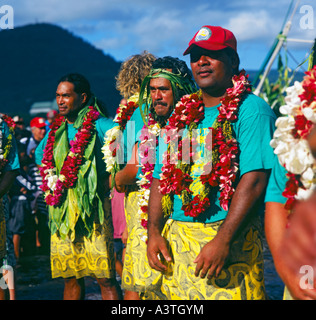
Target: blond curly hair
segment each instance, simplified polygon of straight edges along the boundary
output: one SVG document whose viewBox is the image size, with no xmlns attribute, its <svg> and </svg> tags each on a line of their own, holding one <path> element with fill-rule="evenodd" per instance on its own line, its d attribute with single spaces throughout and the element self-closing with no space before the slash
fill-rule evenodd
<svg viewBox="0 0 316 320">
<path fill-rule="evenodd" d="M 151 70 L 152 64 L 156 59 L 156 57 L 150 53 L 145 51 L 140 54 L 137 54 L 132 56 L 121 64 L 120 70 L 116 78 L 116 88 L 120 93 L 123 98 L 128 99 L 140 90 L 141 84 L 144 79 L 148 74 Z"/>
</svg>

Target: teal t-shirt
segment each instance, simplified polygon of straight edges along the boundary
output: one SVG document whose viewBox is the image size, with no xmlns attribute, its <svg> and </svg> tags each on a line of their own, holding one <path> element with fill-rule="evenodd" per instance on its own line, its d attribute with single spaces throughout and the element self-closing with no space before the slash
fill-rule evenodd
<svg viewBox="0 0 316 320">
<path fill-rule="evenodd" d="M 248 172 L 263 169 L 273 169 L 274 154 L 270 144 L 275 127 L 276 116 L 267 103 L 262 99 L 253 94 L 248 94 L 239 108 L 238 119 L 232 125 L 239 149 L 239 178 Z M 225 219 L 227 215 L 228 211 L 223 210 L 220 206 L 219 197 L 219 192 L 214 192 L 210 197 L 211 204 L 210 208 L 205 212 L 196 218 L 185 216 L 183 210 L 181 210 L 182 205 L 182 201 L 179 196 L 175 195 L 174 200 L 174 209 L 172 215 L 172 219 L 181 221 L 209 223 Z M 218 105 L 210 108 L 205 108 L 205 117 L 199 125 L 200 132 L 204 132 L 204 129 L 211 127 L 219 114 Z M 166 150 L 167 146 L 160 138 L 157 158 L 160 159 L 155 164 L 154 178 L 160 179 L 161 170 L 163 165 L 161 155 Z M 194 180 L 193 185 L 198 182 L 197 176 L 192 175 Z"/>
<path fill-rule="evenodd" d="M 104 142 L 105 133 L 116 124 L 111 119 L 100 117 L 95 121 L 97 137 L 95 147 L 96 157 L 98 172 L 101 176 L 106 173 L 106 165 L 103 159 L 104 156 L 101 150 L 102 146 L 103 146 Z M 44 151 L 47 142 L 48 136 L 48 132 L 43 140 L 39 144 L 35 151 L 35 156 L 36 164 L 41 165 L 42 160 Z M 67 124 L 67 133 L 69 142 L 73 140 L 78 130 L 78 129 L 74 128 L 72 124 Z"/>
<path fill-rule="evenodd" d="M 19 157 L 18 154 L 16 141 L 14 136 L 13 134 L 12 141 L 12 145 L 7 158 L 8 161 L 5 166 L 3 170 L 3 172 L 5 172 L 19 169 L 20 167 Z M 7 125 L 3 120 L 2 127 L 2 133 L 4 145 L 3 144 L 3 148 L 7 142 L 7 139 L 10 134 L 10 133 L 9 129 Z"/>
<path fill-rule="evenodd" d="M 265 197 L 265 202 L 276 202 L 280 203 L 285 204 L 287 200 L 287 198 L 282 195 L 282 194 L 285 189 L 288 178 L 286 177 L 287 171 L 280 163 L 277 156 L 275 156 L 274 163 L 269 179 Z"/>
<path fill-rule="evenodd" d="M 129 121 L 127 122 L 126 127 L 123 134 L 124 140 L 124 153 L 126 161 L 126 162 L 130 159 L 131 159 L 133 147 L 134 147 L 135 143 L 139 142 L 139 138 L 144 124 L 139 108 L 137 108 L 134 112 Z"/>
</svg>

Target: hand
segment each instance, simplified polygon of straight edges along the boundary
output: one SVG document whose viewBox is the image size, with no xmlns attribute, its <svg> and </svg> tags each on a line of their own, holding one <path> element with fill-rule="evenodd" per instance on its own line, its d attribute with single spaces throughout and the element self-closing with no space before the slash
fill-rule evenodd
<svg viewBox="0 0 316 320">
<path fill-rule="evenodd" d="M 149 264 L 152 268 L 156 270 L 161 272 L 165 272 L 167 269 L 166 265 L 162 264 L 163 259 L 164 259 L 169 262 L 173 261 L 172 260 L 167 247 L 167 243 L 165 239 L 159 234 L 157 234 L 157 235 L 149 237 L 148 242 L 147 249 L 147 253 Z"/>
<path fill-rule="evenodd" d="M 124 185 L 115 185 L 115 189 L 116 189 L 118 193 L 124 193 L 126 190 L 126 186 Z"/>
<path fill-rule="evenodd" d="M 299 202 L 295 207 L 293 212 L 291 214 L 289 228 L 286 229 L 284 239 L 279 253 L 280 259 L 284 265 L 280 268 L 278 270 L 282 279 L 286 284 L 290 292 L 294 299 L 316 299 L 316 279 L 315 275 L 316 265 L 316 251 L 315 247 L 316 241 L 316 220 L 315 216 L 316 206 L 316 194 L 315 192 L 308 200 Z M 307 278 L 314 276 L 314 278 L 309 279 L 314 284 L 312 289 L 303 289 L 300 280 L 304 280 L 303 277 Z M 313 274 L 301 273 L 301 266 L 309 266 L 313 269 Z"/>
<path fill-rule="evenodd" d="M 294 300 L 316 300 L 316 290 L 313 288 L 307 288 L 305 287 L 306 283 L 305 284 L 306 280 L 301 278 L 306 274 L 300 274 L 296 273 L 289 269 L 288 265 L 284 265 L 282 269 L 277 269 L 277 271 L 283 281 L 286 285 L 287 288 L 291 295 Z M 302 279 L 304 283 L 304 287 L 302 287 Z"/>
<path fill-rule="evenodd" d="M 202 278 L 208 277 L 209 279 L 214 276 L 218 277 L 224 265 L 229 253 L 229 245 L 222 242 L 219 238 L 215 237 L 212 241 L 208 242 L 202 249 L 198 256 L 194 261 L 197 265 L 196 264 L 195 276 L 199 276 Z"/>
<path fill-rule="evenodd" d="M 116 189 L 118 193 L 124 193 L 126 190 L 126 186 L 124 185 L 120 185 L 118 182 L 118 178 L 117 178 L 119 175 L 119 173 L 117 173 L 114 178 L 114 183 L 115 189 Z M 110 177 L 110 187 L 111 185 L 111 175 Z"/>
<path fill-rule="evenodd" d="M 27 190 L 23 187 L 21 187 L 20 192 L 25 195 L 27 194 Z"/>
<path fill-rule="evenodd" d="M 127 225 L 126 225 L 122 234 L 122 238 L 120 239 L 122 239 L 122 243 L 126 246 L 128 237 L 128 230 Z"/>
</svg>

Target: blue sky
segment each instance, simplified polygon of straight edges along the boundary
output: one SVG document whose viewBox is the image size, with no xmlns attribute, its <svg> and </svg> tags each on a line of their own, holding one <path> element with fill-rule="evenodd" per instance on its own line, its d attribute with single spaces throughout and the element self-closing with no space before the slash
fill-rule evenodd
<svg viewBox="0 0 316 320">
<path fill-rule="evenodd" d="M 290 5 L 292 0 L 276 0 L 272 1 L 252 0 L 141 0 L 1 0 L 1 4 L 11 5 L 14 10 L 14 27 L 39 22 L 46 22 L 56 24 L 76 34 L 111 56 L 118 61 L 122 61 L 134 54 L 147 50 L 157 56 L 169 55 L 178 57 L 189 63 L 188 58 L 182 55 L 188 43 L 202 25 L 217 25 L 230 29 L 236 36 L 238 43 L 238 50 L 241 60 L 241 67 L 254 70 L 259 69 L 276 37 L 281 30 Z M 312 40 L 316 39 L 316 5 L 314 0 L 300 0 L 289 34 L 289 38 L 295 38 Z M 289 66 L 293 68 L 306 57 L 306 53 L 311 49 L 311 44 L 288 42 L 287 46 L 290 54 L 289 61 Z M 306 13 L 304 5 L 313 11 L 309 13 L 309 29 L 306 29 Z"/>
</svg>

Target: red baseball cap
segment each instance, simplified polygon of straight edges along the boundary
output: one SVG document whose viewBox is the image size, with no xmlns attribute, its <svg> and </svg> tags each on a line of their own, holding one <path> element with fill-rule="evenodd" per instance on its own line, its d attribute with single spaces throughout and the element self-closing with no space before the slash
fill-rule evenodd
<svg viewBox="0 0 316 320">
<path fill-rule="evenodd" d="M 46 126 L 45 119 L 41 117 L 37 117 L 33 118 L 30 122 L 30 126 L 31 128 L 34 127 L 41 128 Z"/>
<path fill-rule="evenodd" d="M 203 26 L 194 36 L 190 42 L 188 47 L 183 55 L 189 54 L 194 46 L 198 46 L 207 50 L 215 51 L 224 49 L 229 47 L 237 52 L 237 41 L 233 33 L 228 30 L 218 26 Z"/>
</svg>

